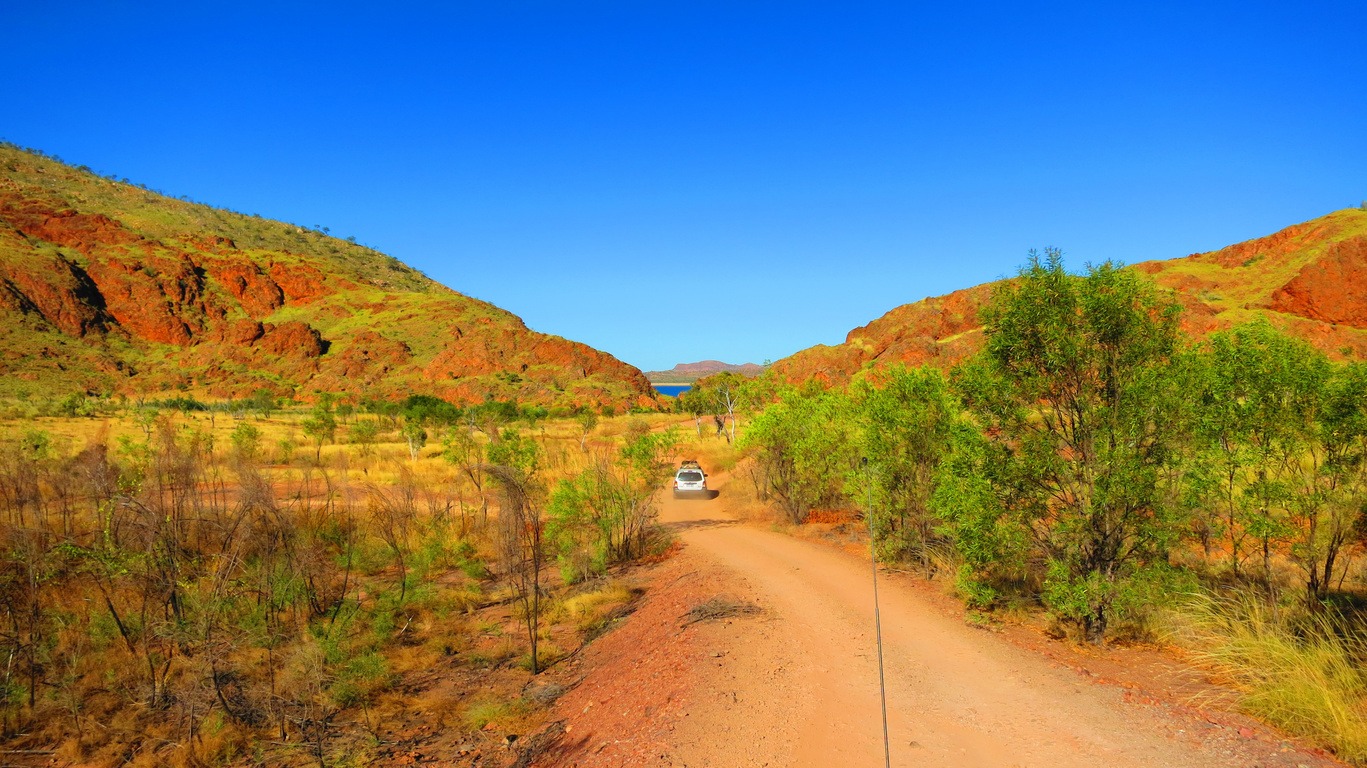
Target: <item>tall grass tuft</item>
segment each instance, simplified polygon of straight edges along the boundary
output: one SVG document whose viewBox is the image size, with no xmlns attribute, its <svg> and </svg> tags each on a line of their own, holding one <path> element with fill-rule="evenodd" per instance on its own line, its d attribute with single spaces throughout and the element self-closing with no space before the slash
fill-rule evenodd
<svg viewBox="0 0 1367 768">
<path fill-rule="evenodd" d="M 1367 675 L 1360 666 L 1367 658 L 1367 638 L 1358 632 L 1345 632 L 1342 618 L 1329 610 L 1310 616 L 1291 617 L 1253 596 L 1223 599 L 1202 595 L 1190 598 L 1170 617 L 1169 640 L 1191 649 L 1195 662 L 1232 681 L 1243 693 L 1240 706 L 1247 713 L 1334 750 L 1342 758 L 1356 765 L 1367 765 Z"/>
</svg>

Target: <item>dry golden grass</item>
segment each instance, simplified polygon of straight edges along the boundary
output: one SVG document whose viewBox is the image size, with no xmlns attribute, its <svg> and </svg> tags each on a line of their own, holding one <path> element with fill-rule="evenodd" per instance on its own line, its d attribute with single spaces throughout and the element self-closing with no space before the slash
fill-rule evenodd
<svg viewBox="0 0 1367 768">
<path fill-rule="evenodd" d="M 567 597 L 555 605 L 549 617 L 555 623 L 568 623 L 584 633 L 593 633 L 599 631 L 611 618 L 616 610 L 632 601 L 635 595 L 630 587 L 624 583 L 614 580 L 608 580 L 603 583 L 578 592 Z"/>
<path fill-rule="evenodd" d="M 1367 639 L 1357 633 L 1344 633 L 1343 622 L 1329 610 L 1310 616 L 1289 616 L 1285 610 L 1270 606 L 1260 597 L 1248 595 L 1241 598 L 1219 599 L 1202 595 L 1192 596 L 1167 616 L 1166 636 L 1174 643 L 1191 649 L 1193 660 L 1234 683 L 1243 693 L 1240 705 L 1247 712 L 1277 726 L 1305 736 L 1334 750 L 1341 758 L 1356 765 L 1367 765 L 1367 675 L 1362 667 L 1367 660 Z"/>
<path fill-rule="evenodd" d="M 208 765 L 247 758 L 282 765 L 316 764 L 303 723 L 320 712 L 336 719 L 324 747 L 328 761 L 366 762 L 376 743 L 368 734 L 377 722 L 396 722 L 416 733 L 434 721 L 468 731 L 475 741 L 534 727 L 550 700 L 522 698 L 529 676 L 525 629 L 494 572 L 497 560 L 492 528 L 498 504 L 490 498 L 491 519 L 482 519 L 478 494 L 460 467 L 442 456 L 441 433 L 434 434 L 415 460 L 396 431 L 385 427 L 369 449 L 345 439 L 359 416 L 339 425 L 337 442 L 322 446 L 317 461 L 300 423 L 309 413 L 298 407 L 268 417 L 169 411 L 152 413 L 165 432 L 213 443 L 203 471 L 233 499 L 246 482 L 234 454 L 232 434 L 243 423 L 260 431 L 260 472 L 286 515 L 309 532 L 299 544 L 339 535 L 322 511 L 328 507 L 358 526 L 351 552 L 345 559 L 320 549 L 334 577 L 350 568 L 344 600 L 311 619 L 307 607 L 283 623 L 284 637 L 270 653 L 259 643 L 260 626 L 219 629 L 225 647 L 217 663 L 239 675 L 253 705 L 264 707 L 264 671 L 273 657 L 280 690 L 317 711 L 291 710 L 287 747 L 273 731 L 274 714 L 257 727 L 226 717 L 214 698 L 208 665 L 195 644 L 173 660 L 166 680 L 177 693 L 172 715 L 139 702 L 147 665 L 127 648 L 104 611 L 92 582 L 74 580 L 44 604 L 78 622 L 58 632 L 52 656 L 72 669 L 35 710 L 18 709 L 18 718 L 38 718 L 10 748 L 54 749 L 69 762 L 93 765 Z M 668 415 L 604 417 L 581 448 L 582 427 L 571 418 L 511 426 L 539 443 L 545 486 L 615 452 L 623 436 L 645 424 L 652 432 L 669 428 L 677 419 Z M 546 569 L 553 596 L 541 630 L 541 662 L 553 663 L 602 630 L 637 593 L 623 583 L 608 580 L 567 592 Z M 143 443 L 158 428 L 138 409 L 98 418 L 5 417 L 0 407 L 0 448 L 35 429 L 51 435 L 54 454 L 63 461 L 89 445 L 106 444 L 112 456 L 123 456 L 120 441 Z M 399 598 L 399 563 L 382 530 L 385 509 L 409 487 L 414 515 L 397 538 L 409 577 L 403 600 Z M 211 572 L 183 577 L 187 598 L 208 599 L 212 594 Z M 130 599 L 135 585 L 115 580 L 115 600 Z M 293 456 L 282 456 L 280 441 L 295 442 Z M 499 731 L 491 736 L 478 729 L 491 724 Z"/>
</svg>

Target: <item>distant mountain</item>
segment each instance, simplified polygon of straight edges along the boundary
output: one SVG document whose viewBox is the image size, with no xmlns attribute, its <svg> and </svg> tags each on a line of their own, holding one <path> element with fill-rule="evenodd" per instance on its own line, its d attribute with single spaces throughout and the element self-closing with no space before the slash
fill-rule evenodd
<svg viewBox="0 0 1367 768">
<path fill-rule="evenodd" d="M 697 379 L 720 372 L 732 372 L 747 376 L 757 376 L 765 370 L 765 366 L 752 363 L 736 365 L 713 360 L 707 360 L 693 363 L 680 363 L 670 370 L 646 372 L 646 376 L 652 383 L 691 383 Z"/>
<path fill-rule="evenodd" d="M 1367 209 L 1346 209 L 1255 239 L 1214 251 L 1171 260 L 1145 262 L 1131 266 L 1172 292 L 1185 309 L 1183 323 L 1187 335 L 1197 337 L 1262 317 L 1289 334 L 1303 338 L 1334 357 L 1367 355 Z M 990 283 L 897 307 L 867 325 L 850 331 L 843 345 L 817 345 L 773 363 L 775 374 L 793 383 L 813 379 L 829 383 L 845 383 L 862 367 L 899 363 L 948 367 L 977 351 L 982 346 L 982 326 L 977 314 L 999 283 Z"/>
<path fill-rule="evenodd" d="M 169 197 L 6 145 L 0 147 L 0 393 L 89 391 L 143 393 L 172 390 L 232 397 L 263 388 L 285 395 L 323 391 L 389 398 L 425 393 L 463 404 L 494 398 L 547 405 L 648 406 L 655 402 L 648 381 L 637 369 L 581 343 L 532 331 L 515 315 L 442 286 L 390 256 L 310 228 L 244 215 Z"/>
</svg>

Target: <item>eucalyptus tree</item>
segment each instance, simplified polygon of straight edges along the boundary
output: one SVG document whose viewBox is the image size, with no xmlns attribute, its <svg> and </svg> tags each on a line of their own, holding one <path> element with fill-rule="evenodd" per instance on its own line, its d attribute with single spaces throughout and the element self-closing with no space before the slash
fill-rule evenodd
<svg viewBox="0 0 1367 768">
<path fill-rule="evenodd" d="M 1309 433 L 1303 454 L 1289 462 L 1294 492 L 1289 511 L 1295 533 L 1289 555 L 1303 572 L 1306 599 L 1311 608 L 1318 608 L 1334 586 L 1336 575 L 1340 584 L 1347 574 L 1350 546 L 1363 540 L 1363 511 L 1367 503 L 1367 366 L 1357 363 L 1330 369 L 1322 379 L 1314 378 L 1310 383 L 1321 385 L 1319 398 L 1307 402 L 1302 412 Z M 1311 376 L 1324 370 L 1323 356 L 1311 357 Z"/>
<path fill-rule="evenodd" d="M 335 396 L 328 393 L 320 393 L 318 398 L 308 417 L 300 422 L 301 429 L 315 442 L 315 463 L 321 463 L 321 448 L 325 443 L 334 441 L 337 428 L 337 422 L 334 411 Z"/>
<path fill-rule="evenodd" d="M 802 523 L 813 509 L 843 503 L 842 490 L 847 477 L 858 465 L 852 415 L 848 400 L 843 393 L 811 387 L 800 391 L 790 389 L 752 420 L 741 442 L 742 447 L 754 451 L 758 468 L 759 491 L 775 498 L 791 522 Z"/>
<path fill-rule="evenodd" d="M 949 443 L 949 430 L 957 409 L 941 371 L 933 369 L 908 369 L 901 365 L 880 371 L 868 371 L 854 381 L 848 393 L 855 422 L 855 443 L 862 459 L 867 459 L 867 466 L 849 474 L 847 491 L 855 504 L 869 504 L 875 540 L 881 556 L 895 560 L 915 559 L 928 569 L 932 566 L 930 548 L 941 541 L 929 505 L 936 474 Z"/>
<path fill-rule="evenodd" d="M 960 432 L 955 442 L 959 454 L 947 461 L 934 503 L 962 554 L 991 568 L 992 557 L 1027 565 L 1043 583 L 1043 599 L 1056 615 L 1079 625 L 1089 640 L 1101 642 L 1112 619 L 1138 584 L 1165 564 L 1180 527 L 1160 494 L 1160 471 L 1172 458 L 1169 444 L 1181 425 L 1171 370 L 1178 334 L 1179 307 L 1135 273 L 1105 262 L 1079 277 L 1065 272 L 1060 251 L 1049 249 L 1043 255 L 1033 252 L 1018 278 L 1002 284 L 984 311 L 985 350 L 955 373 L 954 384 L 977 427 L 976 434 Z"/>
<path fill-rule="evenodd" d="M 580 446 L 581 452 L 587 452 L 587 439 L 597 427 L 599 423 L 599 414 L 590 409 L 584 409 L 575 416 L 575 421 L 579 428 L 580 436 Z"/>
<path fill-rule="evenodd" d="M 683 400 L 686 408 L 698 418 L 701 413 L 710 413 L 716 421 L 718 434 L 726 437 L 727 441 L 734 443 L 737 436 L 737 414 L 746 401 L 747 381 L 745 377 L 733 372 L 719 372 L 696 381 Z"/>
<path fill-rule="evenodd" d="M 1196 449 L 1193 459 L 1207 499 L 1208 518 L 1202 525 L 1219 535 L 1228 549 L 1230 573 L 1239 576 L 1248 557 L 1260 554 L 1264 584 L 1271 587 L 1273 555 L 1293 537 L 1292 507 L 1314 515 L 1310 508 L 1318 507 L 1323 466 L 1316 433 L 1330 368 L 1324 355 L 1304 342 L 1280 333 L 1265 322 L 1256 322 L 1210 336 L 1200 347 L 1195 357 L 1197 389 L 1192 393 Z"/>
</svg>

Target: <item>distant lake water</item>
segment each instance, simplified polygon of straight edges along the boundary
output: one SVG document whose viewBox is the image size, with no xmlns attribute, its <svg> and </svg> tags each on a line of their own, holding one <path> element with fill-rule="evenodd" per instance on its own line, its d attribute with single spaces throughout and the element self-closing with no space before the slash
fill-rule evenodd
<svg viewBox="0 0 1367 768">
<path fill-rule="evenodd" d="M 680 385 L 664 384 L 652 384 L 653 388 L 662 394 L 676 397 L 682 393 L 691 389 L 691 385 L 684 384 Z"/>
</svg>

